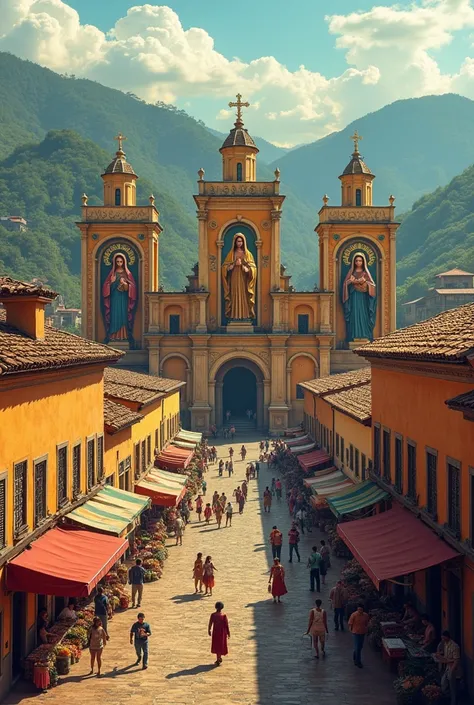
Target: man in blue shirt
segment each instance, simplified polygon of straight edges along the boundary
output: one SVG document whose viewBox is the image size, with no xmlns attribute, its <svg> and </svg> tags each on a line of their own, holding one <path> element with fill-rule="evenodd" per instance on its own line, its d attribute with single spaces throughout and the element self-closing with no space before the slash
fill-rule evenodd
<svg viewBox="0 0 474 705">
<path fill-rule="evenodd" d="M 104 593 L 103 586 L 98 586 L 96 595 L 94 599 L 95 612 L 95 616 L 100 617 L 106 635 L 108 635 L 108 617 L 110 609 L 108 597 Z"/>
<path fill-rule="evenodd" d="M 135 608 L 135 599 L 138 593 L 138 598 L 137 607 L 140 607 L 142 599 L 143 593 L 143 588 L 145 572 L 146 572 L 142 565 L 142 561 L 138 558 L 136 561 L 136 565 L 130 568 L 128 577 L 129 579 L 129 583 L 132 587 L 132 608 Z"/>
<path fill-rule="evenodd" d="M 143 653 L 143 669 L 147 669 L 148 665 L 148 657 L 149 653 L 148 648 L 148 640 L 151 633 L 150 625 L 146 622 L 144 613 L 140 612 L 138 615 L 137 620 L 132 626 L 130 632 L 130 644 L 133 644 L 133 637 L 137 658 L 135 665 L 137 665 L 141 662 Z"/>
</svg>

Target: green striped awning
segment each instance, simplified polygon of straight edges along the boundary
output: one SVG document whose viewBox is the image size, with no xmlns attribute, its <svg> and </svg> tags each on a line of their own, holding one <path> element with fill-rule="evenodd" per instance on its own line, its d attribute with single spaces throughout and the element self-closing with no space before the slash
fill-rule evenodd
<svg viewBox="0 0 474 705">
<path fill-rule="evenodd" d="M 379 487 L 373 482 L 368 480 L 354 486 L 351 492 L 346 491 L 327 498 L 329 507 L 337 517 L 359 510 L 366 508 L 385 499 L 389 496 L 387 492 Z"/>
<path fill-rule="evenodd" d="M 119 536 L 126 531 L 136 518 L 150 503 L 149 499 L 129 492 L 108 486 L 105 486 L 92 498 L 69 513 L 66 518 L 89 528 Z"/>
</svg>

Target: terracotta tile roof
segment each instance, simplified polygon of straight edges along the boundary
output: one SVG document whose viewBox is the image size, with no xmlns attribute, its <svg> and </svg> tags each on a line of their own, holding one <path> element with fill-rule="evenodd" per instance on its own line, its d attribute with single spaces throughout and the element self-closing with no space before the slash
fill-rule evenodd
<svg viewBox="0 0 474 705">
<path fill-rule="evenodd" d="M 14 327 L 6 323 L 4 310 L 0 310 L 0 376 L 18 373 L 62 368 L 103 362 L 109 364 L 119 359 L 124 354 L 109 347 L 51 327 L 45 326 L 45 340 L 34 340 Z"/>
<path fill-rule="evenodd" d="M 186 383 L 180 381 L 143 374 L 120 368 L 106 368 L 104 378 L 105 382 L 104 389 L 106 396 L 131 401 L 137 402 L 141 404 L 148 404 L 164 396 L 168 393 L 177 390 Z"/>
<path fill-rule="evenodd" d="M 323 399 L 336 409 L 354 418 L 358 421 L 365 423 L 371 420 L 371 384 L 367 383 L 338 393 L 325 396 Z"/>
<path fill-rule="evenodd" d="M 39 296 L 51 299 L 55 299 L 58 295 L 57 292 L 38 284 L 25 282 L 5 276 L 0 276 L 0 298 L 4 299 L 10 297 L 33 296 Z"/>
<path fill-rule="evenodd" d="M 450 399 L 446 400 L 445 404 L 449 406 L 452 409 L 461 411 L 470 410 L 474 411 L 474 390 L 458 395 Z"/>
<path fill-rule="evenodd" d="M 438 294 L 443 295 L 455 295 L 459 294 L 464 295 L 474 295 L 474 288 L 442 288 L 433 290 Z"/>
<path fill-rule="evenodd" d="M 451 276 L 474 276 L 474 273 L 467 272 L 463 270 L 456 268 L 455 268 L 448 271 L 436 275 L 436 277 Z"/>
<path fill-rule="evenodd" d="M 104 425 L 109 433 L 115 433 L 132 425 L 139 422 L 143 418 L 143 415 L 133 411 L 122 404 L 114 402 L 104 397 Z"/>
<path fill-rule="evenodd" d="M 371 175 L 372 173 L 368 166 L 365 163 L 359 153 L 353 153 L 351 160 L 344 170 L 342 175 L 359 174 L 366 174 Z"/>
<path fill-rule="evenodd" d="M 253 139 L 245 128 L 236 126 L 230 130 L 229 134 L 222 145 L 221 149 L 234 146 L 248 146 L 253 147 L 257 149 L 256 145 Z"/>
<path fill-rule="evenodd" d="M 371 381 L 371 371 L 370 367 L 365 367 L 358 370 L 326 376 L 308 381 L 299 384 L 301 387 L 319 396 L 325 396 L 325 395 L 366 384 Z"/>
<path fill-rule="evenodd" d="M 474 301 L 443 312 L 427 320 L 393 332 L 370 343 L 356 350 L 357 354 L 370 358 L 378 357 L 402 359 L 413 359 L 435 361 L 463 362 L 467 354 L 474 349 Z"/>
</svg>

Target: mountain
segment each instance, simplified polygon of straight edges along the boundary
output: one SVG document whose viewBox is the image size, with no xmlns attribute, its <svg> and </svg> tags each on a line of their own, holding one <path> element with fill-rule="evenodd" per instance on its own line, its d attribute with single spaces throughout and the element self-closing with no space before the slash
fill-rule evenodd
<svg viewBox="0 0 474 705">
<path fill-rule="evenodd" d="M 0 213 L 23 214 L 28 221 L 28 230 L 20 233 L 8 231 L 0 226 L 0 271 L 26 279 L 36 277 L 45 278 L 51 286 L 61 292 L 69 305 L 80 305 L 80 233 L 74 223 L 80 218 L 81 193 L 88 192 L 90 205 L 99 205 L 102 201 L 102 181 L 96 178 L 111 157 L 93 142 L 82 138 L 72 130 L 50 131 L 42 142 L 18 148 L 0 164 Z M 182 210 L 173 196 L 162 194 L 160 198 L 161 217 L 166 223 L 166 236 L 161 239 L 161 280 L 168 288 L 179 287 L 189 269 L 189 252 L 195 249 L 195 218 Z M 137 183 L 137 202 L 146 203 L 153 186 L 147 179 L 139 179 Z"/>
<path fill-rule="evenodd" d="M 425 293 L 426 288 L 433 285 L 433 277 L 437 274 L 455 267 L 459 267 L 468 271 L 474 271 L 474 165 L 453 179 L 447 186 L 440 188 L 418 200 L 404 217 L 397 234 L 397 259 L 398 299 L 399 303 L 413 299 Z"/>
<path fill-rule="evenodd" d="M 197 169 L 205 168 L 205 178 L 211 180 L 221 178 L 221 156 L 219 152 L 222 140 L 212 135 L 205 126 L 172 106 L 148 104 L 129 94 L 105 87 L 93 81 L 61 76 L 47 69 L 5 53 L 0 53 L 0 126 L 4 156 L 17 148 L 40 142 L 50 130 L 72 130 L 104 150 L 101 162 L 84 185 L 87 195 L 101 188 L 100 174 L 115 150 L 112 137 L 120 131 L 126 135 L 125 152 L 141 180 L 148 180 L 155 195 L 157 205 L 162 214 L 163 234 L 160 241 L 163 260 L 161 266 L 162 284 L 179 289 L 187 283 L 185 277 L 197 258 L 197 225 L 195 219 L 195 204 L 191 195 L 196 192 Z M 312 287 L 317 278 L 317 242 L 313 230 L 315 222 L 314 209 L 300 199 L 289 189 L 282 222 L 282 249 L 284 258 L 290 265 L 298 286 Z M 183 252 L 173 252 L 179 230 L 178 221 L 183 223 L 186 246 Z M 259 163 L 258 176 L 260 180 L 274 180 L 273 170 Z M 80 198 L 70 205 L 75 213 L 79 214 Z M 171 259 L 180 263 L 175 270 L 168 271 Z M 5 204 L 0 215 L 8 215 L 13 211 Z M 189 232 L 191 216 L 194 220 L 192 240 Z M 69 237 L 78 237 L 75 227 Z"/>
<path fill-rule="evenodd" d="M 304 201 L 320 205 L 324 193 L 328 194 L 333 204 L 340 204 L 340 191 L 338 178 L 349 161 L 352 144 L 350 138 L 355 129 L 365 138 L 359 147 L 367 164 L 376 177 L 374 185 L 374 201 L 378 204 L 388 203 L 389 194 L 395 195 L 397 212 L 404 212 L 420 197 L 447 183 L 474 161 L 474 101 L 454 94 L 447 94 L 398 101 L 353 122 L 340 132 L 333 133 L 311 144 L 292 150 L 270 165 L 281 168 L 282 188 L 288 187 Z"/>
<path fill-rule="evenodd" d="M 255 143 L 259 150 L 258 160 L 264 164 L 269 164 L 275 160 L 279 160 L 284 155 L 290 151 L 289 148 L 280 147 L 260 137 L 252 135 Z M 213 135 L 219 138 L 222 143 L 227 136 L 227 133 L 223 133 L 208 127 L 209 132 Z"/>
</svg>

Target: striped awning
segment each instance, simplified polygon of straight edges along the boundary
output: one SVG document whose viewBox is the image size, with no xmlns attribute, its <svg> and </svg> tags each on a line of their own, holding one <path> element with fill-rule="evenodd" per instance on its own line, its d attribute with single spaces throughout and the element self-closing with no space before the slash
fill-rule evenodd
<svg viewBox="0 0 474 705">
<path fill-rule="evenodd" d="M 173 483 L 173 485 L 181 486 L 181 487 L 185 485 L 188 478 L 188 476 L 182 474 L 171 472 L 166 471 L 160 468 L 153 467 L 149 473 L 146 478 L 156 479 L 158 481 L 167 481 Z"/>
<path fill-rule="evenodd" d="M 197 444 L 201 443 L 202 439 L 202 433 L 189 431 L 182 428 L 177 435 L 176 438 L 184 441 L 188 441 L 193 442 Z"/>
<path fill-rule="evenodd" d="M 348 492 L 344 492 L 333 496 L 328 499 L 328 505 L 336 516 L 339 517 L 352 512 L 366 508 L 383 500 L 389 497 L 389 494 L 372 481 L 369 480 L 356 485 Z"/>
<path fill-rule="evenodd" d="M 117 536 L 121 536 L 141 513 L 151 503 L 145 498 L 139 498 L 135 494 L 108 486 L 99 491 L 95 496 L 69 513 L 67 519 L 86 527 Z"/>
<path fill-rule="evenodd" d="M 173 441 L 173 445 L 179 448 L 190 450 L 195 450 L 197 444 L 194 442 L 181 441 L 181 440 L 176 439 Z"/>
<path fill-rule="evenodd" d="M 307 472 L 311 469 L 315 469 L 319 466 L 325 465 L 330 462 L 330 456 L 323 448 L 318 450 L 314 450 L 310 452 L 299 455 L 298 461 L 303 470 Z"/>
<path fill-rule="evenodd" d="M 177 485 L 173 486 L 171 482 L 160 481 L 150 473 L 146 478 L 135 484 L 135 492 L 140 495 L 144 495 L 148 498 L 150 498 L 153 505 L 168 507 L 173 507 L 177 506 L 186 493 L 186 487 Z"/>
<path fill-rule="evenodd" d="M 304 453 L 307 453 L 315 448 L 316 448 L 316 444 L 313 442 L 311 442 L 304 445 L 292 446 L 288 449 L 290 450 L 292 454 L 297 455 Z"/>
<path fill-rule="evenodd" d="M 308 434 L 302 433 L 302 434 L 298 436 L 291 439 L 285 440 L 286 445 L 291 448 L 291 447 L 306 444 L 312 441 Z"/>
<path fill-rule="evenodd" d="M 330 483 L 336 478 L 341 478 L 343 474 L 339 469 L 333 466 L 326 469 L 318 471 L 316 475 L 312 477 L 308 477 L 303 479 L 303 483 L 308 489 L 312 489 L 314 485 L 315 486 L 323 484 L 329 481 Z"/>
</svg>

